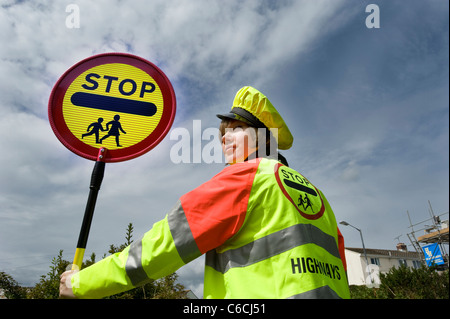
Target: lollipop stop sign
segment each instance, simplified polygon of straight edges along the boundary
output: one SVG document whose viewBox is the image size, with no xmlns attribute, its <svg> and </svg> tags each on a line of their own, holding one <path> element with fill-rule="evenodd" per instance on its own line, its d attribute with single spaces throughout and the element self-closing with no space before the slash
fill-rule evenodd
<svg viewBox="0 0 450 319">
<path fill-rule="evenodd" d="M 104 174 L 105 163 L 130 160 L 146 153 L 159 144 L 169 131 L 174 119 L 176 110 L 176 100 L 173 88 L 168 78 L 157 66 L 138 56 L 122 53 L 106 53 L 90 57 L 76 64 L 66 71 L 56 83 L 50 96 L 48 110 L 50 124 L 55 134 L 62 144 L 77 155 L 96 162 L 91 177 L 90 190 L 73 264 L 74 269 L 81 267 L 95 205 Z"/>
</svg>

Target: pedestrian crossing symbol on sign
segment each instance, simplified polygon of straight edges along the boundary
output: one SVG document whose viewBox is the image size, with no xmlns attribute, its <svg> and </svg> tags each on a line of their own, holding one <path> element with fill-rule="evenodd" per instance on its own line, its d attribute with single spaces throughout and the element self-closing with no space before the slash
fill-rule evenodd
<svg viewBox="0 0 450 319">
<path fill-rule="evenodd" d="M 148 150 L 157 144 L 164 137 L 173 121 L 175 113 L 175 97 L 171 84 L 162 72 L 148 61 L 126 54 L 103 54 L 81 62 L 68 71 L 60 80 L 54 88 L 49 104 L 49 115 L 52 127 L 60 140 L 68 147 L 75 152 L 79 151 L 79 155 L 92 159 L 101 147 L 106 148 L 111 157 L 110 161 L 124 160 Z"/>
<path fill-rule="evenodd" d="M 161 118 L 163 107 L 162 93 L 155 81 L 145 72 L 135 67 L 125 64 L 115 63 L 97 66 L 86 71 L 76 78 L 69 87 L 65 95 L 63 105 L 63 115 L 69 129 L 73 134 L 87 144 L 96 147 L 101 144 L 109 150 L 127 147 L 138 143 L 152 133 Z M 95 136 L 85 135 L 93 132 Z"/>
</svg>

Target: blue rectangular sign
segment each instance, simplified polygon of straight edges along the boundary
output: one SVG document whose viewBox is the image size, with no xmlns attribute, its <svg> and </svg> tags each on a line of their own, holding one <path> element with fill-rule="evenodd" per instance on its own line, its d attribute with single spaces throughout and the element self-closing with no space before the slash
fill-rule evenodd
<svg viewBox="0 0 450 319">
<path fill-rule="evenodd" d="M 432 243 L 434 244 L 429 244 L 422 247 L 426 262 L 428 267 L 434 265 L 440 265 L 444 264 L 444 262 L 440 248 L 438 244 L 436 243 Z"/>
</svg>

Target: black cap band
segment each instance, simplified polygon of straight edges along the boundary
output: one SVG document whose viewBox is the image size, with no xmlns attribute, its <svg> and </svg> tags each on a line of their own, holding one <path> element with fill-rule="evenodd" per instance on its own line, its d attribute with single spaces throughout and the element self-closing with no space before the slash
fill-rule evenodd
<svg viewBox="0 0 450 319">
<path fill-rule="evenodd" d="M 256 117 L 252 114 L 246 110 L 238 107 L 234 107 L 230 112 L 238 115 L 244 118 L 252 124 L 257 128 L 266 128 L 266 126 Z"/>
</svg>

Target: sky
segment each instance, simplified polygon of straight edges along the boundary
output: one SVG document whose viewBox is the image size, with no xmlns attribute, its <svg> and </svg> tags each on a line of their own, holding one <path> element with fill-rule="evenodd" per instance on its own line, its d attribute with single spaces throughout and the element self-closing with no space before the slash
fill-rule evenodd
<svg viewBox="0 0 450 319">
<path fill-rule="evenodd" d="M 224 169 L 224 162 L 194 161 L 175 163 L 169 154 L 179 141 L 176 128 L 189 131 L 193 149 L 200 149 L 219 140 L 202 140 L 193 133 L 195 125 L 201 124 L 201 129 L 216 128 L 220 122 L 214 115 L 229 111 L 235 94 L 243 86 L 250 85 L 265 93 L 283 117 L 295 138 L 293 148 L 282 152 L 291 165 L 323 191 L 331 205 L 338 221 L 344 220 L 362 231 L 366 248 L 393 249 L 399 240 L 413 249 L 406 234 L 411 232 L 407 211 L 413 224 L 430 218 L 430 204 L 434 213 L 448 219 L 449 191 L 449 3 L 445 0 L 357 0 L 262 0 L 258 1 L 176 0 L 129 1 L 125 0 L 23 1 L 0 0 L 0 270 L 9 274 L 23 286 L 33 286 L 49 269 L 51 260 L 62 250 L 66 260 L 73 259 L 89 190 L 89 182 L 94 163 L 71 152 L 60 143 L 50 127 L 48 116 L 48 100 L 53 87 L 62 74 L 74 64 L 93 55 L 106 52 L 121 52 L 137 55 L 157 65 L 169 78 L 176 94 L 177 110 L 171 130 L 160 144 L 146 154 L 128 161 L 107 164 L 93 219 L 85 256 L 95 253 L 98 261 L 114 245 L 124 244 L 127 224 L 133 222 L 136 241 L 167 213 L 180 197 Z M 179 269 L 179 281 L 202 297 L 203 257 Z M 348 247 L 361 247 L 360 233 L 351 227 L 340 226 Z M 365 10 L 371 3 L 377 5 L 379 11 Z"/>
</svg>

